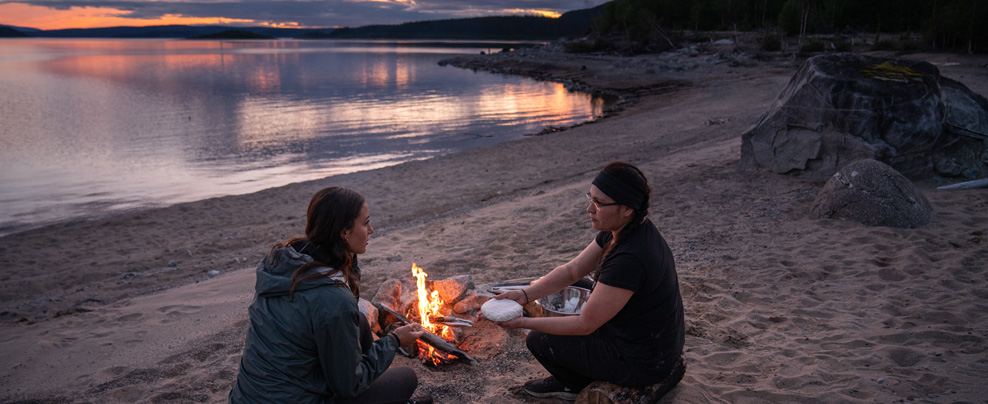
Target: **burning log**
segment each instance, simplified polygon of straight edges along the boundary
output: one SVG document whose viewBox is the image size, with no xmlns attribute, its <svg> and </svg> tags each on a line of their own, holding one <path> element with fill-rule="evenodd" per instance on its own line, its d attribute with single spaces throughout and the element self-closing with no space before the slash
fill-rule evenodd
<svg viewBox="0 0 988 404">
<path fill-rule="evenodd" d="M 477 361 L 466 353 L 441 337 L 425 329 L 425 332 L 420 339 L 434 348 L 453 355 L 463 358 L 473 365 L 478 365 Z M 380 310 L 390 314 L 400 321 L 406 324 L 415 323 L 392 309 L 380 303 L 373 303 Z"/>
<path fill-rule="evenodd" d="M 473 320 L 466 319 L 462 318 L 443 316 L 435 316 L 429 318 L 430 322 L 443 325 L 449 327 L 472 327 L 474 324 Z"/>
</svg>

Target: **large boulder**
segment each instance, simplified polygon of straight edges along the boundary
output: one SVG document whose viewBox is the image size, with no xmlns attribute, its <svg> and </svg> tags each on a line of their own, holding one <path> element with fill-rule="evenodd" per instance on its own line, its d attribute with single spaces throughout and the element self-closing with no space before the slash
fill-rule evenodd
<svg viewBox="0 0 988 404">
<path fill-rule="evenodd" d="M 854 221 L 871 226 L 885 226 L 903 228 L 914 228 L 927 224 L 930 218 L 932 207 L 924 195 L 905 177 L 886 164 L 870 159 L 851 162 L 832 176 L 818 194 L 812 206 L 812 214 L 821 218 L 831 218 Z"/>
<path fill-rule="evenodd" d="M 920 177 L 936 174 L 976 178 L 987 173 L 984 134 L 988 133 L 988 99 L 972 92 L 961 83 L 941 77 L 937 68 L 927 62 L 887 59 L 854 54 L 832 54 L 812 57 L 803 64 L 771 107 L 754 126 L 743 134 L 740 169 L 766 169 L 775 172 L 823 182 L 848 162 L 867 158 L 885 162 L 907 176 Z M 950 172 L 935 172 L 938 164 Z"/>
</svg>

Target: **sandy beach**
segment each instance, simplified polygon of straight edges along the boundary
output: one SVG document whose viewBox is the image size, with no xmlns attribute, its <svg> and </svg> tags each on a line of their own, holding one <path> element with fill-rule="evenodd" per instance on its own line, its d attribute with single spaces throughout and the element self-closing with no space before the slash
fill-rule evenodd
<svg viewBox="0 0 988 404">
<path fill-rule="evenodd" d="M 364 298 L 370 299 L 386 279 L 407 277 L 414 261 L 434 279 L 470 274 L 478 285 L 541 275 L 574 257 L 593 239 L 584 196 L 595 173 L 611 160 L 630 161 L 644 170 L 653 187 L 651 215 L 675 254 L 686 314 L 686 376 L 662 403 L 795 403 L 984 402 L 984 380 L 988 367 L 988 190 L 939 190 L 932 179 L 916 182 L 934 208 L 929 224 L 916 229 L 898 229 L 810 217 L 810 205 L 823 184 L 775 174 L 737 172 L 742 132 L 756 122 L 786 85 L 801 61 L 780 56 L 769 59 L 727 57 L 733 47 L 699 49 L 698 55 L 620 57 L 559 54 L 542 50 L 489 56 L 481 62 L 501 71 L 533 76 L 625 96 L 621 109 L 605 119 L 557 132 L 392 167 L 294 184 L 246 195 L 223 197 L 96 220 L 60 224 L 0 238 L 0 402 L 48 403 L 169 402 L 224 402 L 238 370 L 257 264 L 273 243 L 302 233 L 306 205 L 313 192 L 330 184 L 351 187 L 366 195 L 376 231 L 361 262 Z M 438 369 L 423 366 L 418 359 L 397 356 L 394 364 L 413 367 L 420 377 L 419 393 L 429 392 L 440 403 L 555 402 L 530 398 L 519 390 L 524 381 L 548 375 L 526 350 L 522 331 L 506 331 L 482 321 L 466 332 L 461 347 L 480 364 L 457 363 Z M 915 54 L 901 57 L 928 61 L 981 95 L 988 95 L 988 56 Z"/>
</svg>

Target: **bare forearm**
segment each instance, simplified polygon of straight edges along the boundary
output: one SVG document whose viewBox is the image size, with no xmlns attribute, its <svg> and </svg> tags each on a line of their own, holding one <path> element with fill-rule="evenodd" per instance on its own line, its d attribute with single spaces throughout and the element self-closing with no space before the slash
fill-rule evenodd
<svg viewBox="0 0 988 404">
<path fill-rule="evenodd" d="M 549 273 L 531 285 L 523 289 L 529 300 L 533 301 L 540 298 L 557 292 L 579 280 L 579 277 L 575 277 L 568 264 L 564 264 L 554 269 Z"/>
<path fill-rule="evenodd" d="M 578 256 L 566 263 L 555 268 L 542 278 L 524 289 L 524 294 L 527 295 L 529 302 L 559 291 L 568 286 L 574 283 L 594 270 L 602 252 L 602 248 L 592 241 L 588 245 Z"/>
<path fill-rule="evenodd" d="M 572 316 L 568 317 L 524 317 L 518 318 L 512 328 L 524 328 L 548 334 L 559 335 L 587 335 L 596 330 L 596 327 L 590 327 L 577 316 Z"/>
</svg>

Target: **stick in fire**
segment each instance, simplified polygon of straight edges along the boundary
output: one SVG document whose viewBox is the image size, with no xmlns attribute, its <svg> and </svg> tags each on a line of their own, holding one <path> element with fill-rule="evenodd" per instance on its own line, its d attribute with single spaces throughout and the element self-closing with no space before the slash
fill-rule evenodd
<svg viewBox="0 0 988 404">
<path fill-rule="evenodd" d="M 435 348 L 468 360 L 471 365 L 478 365 L 477 361 L 466 353 L 447 341 L 441 337 L 425 329 L 425 334 L 419 339 Z M 392 315 L 400 321 L 406 324 L 414 323 L 411 320 L 405 317 L 394 310 L 380 303 L 373 303 L 377 308 L 386 312 Z"/>
</svg>

